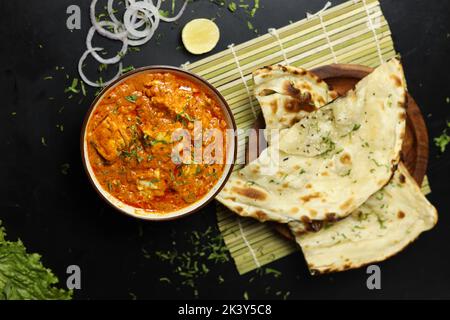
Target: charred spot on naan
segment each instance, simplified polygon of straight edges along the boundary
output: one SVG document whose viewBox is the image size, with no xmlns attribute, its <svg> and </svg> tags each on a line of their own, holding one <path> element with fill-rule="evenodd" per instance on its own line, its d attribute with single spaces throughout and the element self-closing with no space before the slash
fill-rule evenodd
<svg viewBox="0 0 450 320">
<path fill-rule="evenodd" d="M 311 102 L 311 97 L 308 93 L 304 93 L 305 98 L 292 98 L 287 100 L 284 106 L 284 110 L 288 113 L 297 113 L 301 111 L 310 112 L 312 112 L 316 110 L 316 109 L 315 105 Z"/>
<path fill-rule="evenodd" d="M 342 164 L 349 165 L 351 164 L 351 155 L 348 153 L 343 153 L 340 158 L 340 161 Z"/>
<path fill-rule="evenodd" d="M 286 95 L 294 97 L 298 97 L 300 94 L 300 89 L 296 88 L 292 82 L 287 80 L 283 82 L 282 89 L 282 93 Z"/>
<path fill-rule="evenodd" d="M 267 221 L 268 219 L 269 221 L 269 217 L 267 213 L 261 210 L 256 210 L 258 211 L 254 211 L 256 212 L 254 213 L 258 220 L 262 221 L 263 222 Z"/>
<path fill-rule="evenodd" d="M 319 198 L 321 197 L 321 193 L 320 192 L 317 192 L 307 195 L 301 197 L 300 200 L 304 203 L 311 201 L 313 199 Z"/>
<path fill-rule="evenodd" d="M 404 86 L 403 85 L 403 83 L 401 79 L 397 76 L 393 74 L 390 77 L 393 81 L 395 85 L 395 86 L 400 87 Z"/>
<path fill-rule="evenodd" d="M 405 213 L 404 212 L 400 210 L 399 212 L 398 210 L 397 216 L 399 219 L 403 219 L 405 217 Z"/>
<path fill-rule="evenodd" d="M 236 187 L 232 187 L 231 191 L 242 196 L 255 200 L 262 201 L 266 200 L 267 196 L 268 195 L 264 192 L 259 190 L 251 187 L 246 187 L 240 188 Z"/>
<path fill-rule="evenodd" d="M 347 200 L 338 207 L 342 210 L 346 210 L 352 206 L 353 204 L 353 198 L 350 198 Z"/>
</svg>

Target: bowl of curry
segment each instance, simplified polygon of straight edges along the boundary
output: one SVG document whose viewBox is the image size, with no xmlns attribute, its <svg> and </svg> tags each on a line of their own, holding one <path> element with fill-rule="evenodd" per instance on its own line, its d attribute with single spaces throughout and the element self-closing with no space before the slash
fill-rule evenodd
<svg viewBox="0 0 450 320">
<path fill-rule="evenodd" d="M 95 99 L 84 120 L 81 136 L 81 149 L 83 165 L 94 188 L 104 200 L 118 210 L 136 218 L 151 220 L 168 220 L 178 218 L 196 211 L 211 201 L 224 185 L 231 173 L 236 156 L 237 142 L 235 134 L 236 126 L 232 113 L 227 103 L 217 90 L 205 80 L 191 73 L 174 67 L 162 66 L 153 66 L 137 69 L 126 74 L 104 89 Z"/>
</svg>

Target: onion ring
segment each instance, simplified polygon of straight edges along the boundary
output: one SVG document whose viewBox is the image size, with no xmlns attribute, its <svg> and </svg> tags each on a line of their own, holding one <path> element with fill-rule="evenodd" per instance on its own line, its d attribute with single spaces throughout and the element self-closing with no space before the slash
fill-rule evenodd
<svg viewBox="0 0 450 320">
<path fill-rule="evenodd" d="M 160 14 L 160 18 L 162 21 L 169 22 L 173 22 L 179 19 L 181 16 L 183 14 L 188 2 L 188 0 L 185 0 L 185 1 L 182 7 L 176 16 L 172 17 L 165 17 Z M 159 1 L 161 0 L 157 0 Z"/>
<path fill-rule="evenodd" d="M 88 79 L 84 73 L 82 69 L 83 68 L 83 64 L 88 55 L 92 53 L 92 52 L 99 51 L 103 50 L 103 48 L 97 47 L 96 48 L 88 49 L 83 53 L 78 63 L 78 71 L 81 78 L 84 83 L 90 86 L 95 87 L 100 87 L 98 88 L 104 87 L 110 84 L 120 77 L 120 76 L 122 72 L 122 64 L 120 61 L 119 65 L 119 69 L 117 74 L 111 79 L 107 82 L 100 84 L 96 82 L 93 82 Z"/>
<path fill-rule="evenodd" d="M 114 64 L 119 62 L 123 56 L 127 53 L 128 47 L 128 40 L 126 36 L 119 40 L 123 42 L 122 48 L 117 55 L 111 58 L 104 58 L 99 55 L 94 49 L 93 51 L 92 40 L 94 35 L 97 30 L 93 25 L 88 32 L 86 40 L 86 45 L 88 50 L 91 50 L 91 53 L 95 60 L 96 60 L 100 63 L 107 64 Z M 102 21 L 98 23 L 100 27 L 108 26 L 112 26 L 117 30 L 116 24 L 112 22 L 108 21 Z"/>
<path fill-rule="evenodd" d="M 106 37 L 113 40 L 119 40 L 124 37 L 128 35 L 127 34 L 126 30 L 125 30 L 120 33 L 114 33 L 107 30 L 101 27 L 96 19 L 95 14 L 95 7 L 98 0 L 92 0 L 90 7 L 90 17 L 92 25 L 94 26 L 97 32 L 105 37 Z M 119 27 L 121 26 L 116 26 Z"/>
</svg>

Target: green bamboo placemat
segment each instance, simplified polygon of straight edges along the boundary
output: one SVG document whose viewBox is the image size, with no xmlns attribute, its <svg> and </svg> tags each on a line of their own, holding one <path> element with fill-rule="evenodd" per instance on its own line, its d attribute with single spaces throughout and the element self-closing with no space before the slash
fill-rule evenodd
<svg viewBox="0 0 450 320">
<path fill-rule="evenodd" d="M 323 10 L 304 19 L 279 29 L 269 29 L 267 34 L 238 45 L 230 45 L 228 49 L 193 63 L 186 63 L 182 67 L 205 78 L 217 88 L 228 102 L 232 110 L 239 129 L 251 129 L 260 110 L 259 106 L 252 94 L 253 88 L 252 71 L 261 67 L 278 63 L 311 68 L 332 63 L 352 63 L 374 67 L 396 55 L 389 26 L 382 13 L 379 2 L 375 0 L 352 0 L 328 9 L 329 5 Z M 245 273 L 288 255 L 298 250 L 296 245 L 282 237 L 268 225 L 246 218 L 240 217 L 218 204 L 217 210 L 218 224 L 240 274 Z M 238 140 L 238 163 L 244 163 L 245 151 L 245 136 L 241 135 Z M 428 179 L 424 179 L 424 191 L 429 192 Z"/>
</svg>

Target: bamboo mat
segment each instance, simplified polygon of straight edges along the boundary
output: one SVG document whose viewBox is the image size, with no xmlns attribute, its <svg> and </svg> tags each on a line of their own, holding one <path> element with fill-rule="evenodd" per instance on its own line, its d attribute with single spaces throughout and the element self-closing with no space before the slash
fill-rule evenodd
<svg viewBox="0 0 450 320">
<path fill-rule="evenodd" d="M 375 0 L 352 0 L 312 15 L 308 13 L 307 18 L 278 29 L 269 29 L 267 34 L 238 45 L 230 45 L 228 49 L 193 63 L 185 63 L 182 67 L 205 78 L 218 89 L 228 102 L 232 110 L 239 129 L 250 129 L 261 109 L 252 94 L 253 90 L 252 71 L 263 66 L 275 64 L 287 64 L 308 69 L 332 63 L 351 63 L 374 67 L 396 55 L 389 26 L 382 13 L 379 2 Z M 296 245 L 282 237 L 269 226 L 252 219 L 241 218 L 218 204 L 217 211 L 218 224 L 228 248 L 240 274 L 245 273 L 288 255 L 298 250 Z M 245 137 L 239 137 L 238 142 L 238 163 L 244 163 L 245 151 Z M 427 179 L 425 179 L 425 191 L 429 191 Z"/>
</svg>

